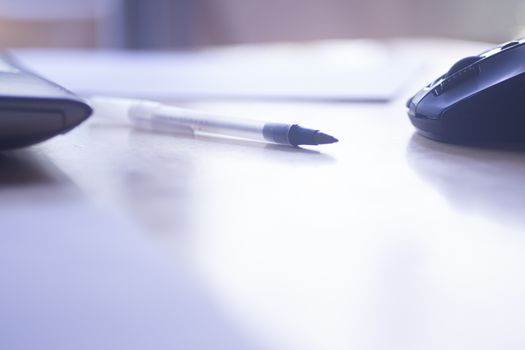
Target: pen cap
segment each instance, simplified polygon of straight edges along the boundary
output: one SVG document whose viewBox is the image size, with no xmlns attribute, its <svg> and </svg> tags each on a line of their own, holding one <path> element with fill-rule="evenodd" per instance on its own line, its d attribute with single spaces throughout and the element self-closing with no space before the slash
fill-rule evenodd
<svg viewBox="0 0 525 350">
<path fill-rule="evenodd" d="M 156 102 L 150 101 L 120 98 L 102 97 L 97 96 L 90 99 L 90 104 L 94 110 L 97 116 L 113 120 L 122 122 L 127 124 L 131 121 L 132 124 L 146 126 L 145 124 L 149 124 L 160 104 Z"/>
<path fill-rule="evenodd" d="M 194 135 L 194 130 L 192 126 L 184 117 L 188 114 L 192 114 L 193 113 L 180 108 L 164 105 L 158 102 L 146 100 L 140 100 L 142 101 L 137 101 L 129 107 L 128 115 L 131 123 L 135 126 L 142 129 L 166 133 L 170 133 L 184 135 Z"/>
<path fill-rule="evenodd" d="M 136 101 L 129 106 L 128 115 L 132 122 L 138 122 L 147 120 L 151 120 L 155 115 L 155 111 L 163 105 L 157 102 L 144 100 Z"/>
<path fill-rule="evenodd" d="M 106 119 L 120 122 L 124 123 L 129 124 L 129 114 L 131 106 L 137 102 L 129 99 L 114 98 L 106 97 L 101 97 L 97 96 L 89 99 L 89 104 L 93 109 L 96 117 L 101 117 Z"/>
</svg>

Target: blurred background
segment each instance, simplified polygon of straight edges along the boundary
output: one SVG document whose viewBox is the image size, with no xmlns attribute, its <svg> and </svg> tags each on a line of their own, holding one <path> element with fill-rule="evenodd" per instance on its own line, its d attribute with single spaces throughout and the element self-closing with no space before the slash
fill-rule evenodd
<svg viewBox="0 0 525 350">
<path fill-rule="evenodd" d="M 141 49 L 157 49 L 277 41 L 300 41 L 332 38 L 434 36 L 459 38 L 498 42 L 525 35 L 525 0 L 281 0 L 67 0 L 0 0 L 0 46 L 7 47 L 105 47 Z"/>
</svg>

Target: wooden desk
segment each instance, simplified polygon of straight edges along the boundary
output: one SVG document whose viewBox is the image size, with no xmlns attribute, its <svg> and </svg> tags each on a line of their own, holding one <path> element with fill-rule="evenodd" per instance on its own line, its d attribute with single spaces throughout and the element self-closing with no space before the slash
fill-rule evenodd
<svg viewBox="0 0 525 350">
<path fill-rule="evenodd" d="M 291 149 L 237 141 L 180 138 L 144 133 L 92 118 L 89 122 L 65 136 L 25 151 L 10 153 L 1 160 L 7 174 L 3 180 L 2 213 L 14 205 L 38 208 L 51 205 L 35 196 L 49 198 L 60 207 L 92 207 L 137 229 L 133 242 L 150 242 L 148 246 L 192 278 L 228 325 L 227 329 L 250 344 L 238 348 L 315 349 L 521 349 L 525 347 L 524 321 L 525 307 L 525 229 L 523 177 L 525 170 L 525 151 L 521 148 L 478 149 L 435 143 L 417 135 L 407 119 L 404 103 L 407 97 L 463 56 L 477 52 L 486 46 L 480 44 L 437 40 L 404 42 L 402 48 L 429 59 L 427 67 L 401 97 L 389 104 L 195 103 L 195 107 L 257 118 L 298 121 L 334 133 L 341 143 L 316 149 Z M 153 335 L 155 348 L 175 348 L 171 333 L 180 331 L 159 308 L 149 313 L 150 292 L 134 296 L 129 303 L 143 303 L 150 328 L 137 328 L 117 343 L 127 348 L 138 348 L 135 332 Z M 107 257 L 113 253 L 104 244 L 104 225 L 95 219 L 75 223 L 75 215 L 62 215 L 71 236 L 78 229 L 85 245 L 92 243 L 85 233 L 91 222 L 98 229 L 93 239 Z M 78 322 L 67 332 L 78 335 L 87 347 L 110 348 L 115 334 L 122 335 L 122 324 L 116 321 L 108 332 L 89 327 L 97 342 L 82 337 Z M 121 312 L 126 306 L 128 283 L 135 287 L 149 270 L 136 269 L 136 275 L 116 278 L 115 287 L 123 298 L 114 308 L 109 301 L 101 318 Z M 233 348 L 223 343 L 200 343 L 194 339 L 211 337 L 206 328 L 189 329 L 199 335 L 178 348 Z M 90 292 L 103 282 L 91 275 L 78 306 L 98 307 Z M 10 272 L 2 270 L 10 285 L 2 284 L 2 289 L 24 288 Z M 30 247 L 35 243 L 19 232 L 10 238 Z M 38 289 L 24 294 L 24 298 L 39 301 Z M 122 242 L 121 250 L 128 245 L 125 233 L 110 242 Z M 11 304 L 11 319 L 16 318 L 18 308 Z M 141 244 L 133 244 L 134 250 L 141 256 Z M 63 248 L 75 240 L 68 236 Z M 128 317 L 141 318 L 139 312 Z"/>
</svg>

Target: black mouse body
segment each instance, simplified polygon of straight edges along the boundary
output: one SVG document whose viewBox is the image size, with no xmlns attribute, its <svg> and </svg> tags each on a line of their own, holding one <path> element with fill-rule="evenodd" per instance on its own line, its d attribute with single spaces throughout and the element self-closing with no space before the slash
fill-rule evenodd
<svg viewBox="0 0 525 350">
<path fill-rule="evenodd" d="M 525 39 L 506 43 L 478 55 L 465 58 L 456 63 L 448 72 L 421 90 L 407 102 L 409 119 L 423 136 L 440 141 L 454 143 L 506 143 L 525 142 Z"/>
</svg>

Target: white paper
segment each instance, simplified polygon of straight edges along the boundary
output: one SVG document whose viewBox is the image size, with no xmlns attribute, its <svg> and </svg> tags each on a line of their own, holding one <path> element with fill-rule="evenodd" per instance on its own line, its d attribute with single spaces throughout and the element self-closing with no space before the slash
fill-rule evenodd
<svg viewBox="0 0 525 350">
<path fill-rule="evenodd" d="M 386 45 L 375 41 L 358 40 L 354 41 L 328 41 L 306 44 L 274 44 L 232 47 L 228 48 L 182 52 L 156 52 L 34 49 L 21 49 L 13 51 L 21 62 L 29 68 L 77 93 L 86 94 L 104 94 L 134 97 L 180 99 L 213 98 L 235 98 L 361 101 L 387 101 L 394 97 L 421 65 Z"/>
</svg>

